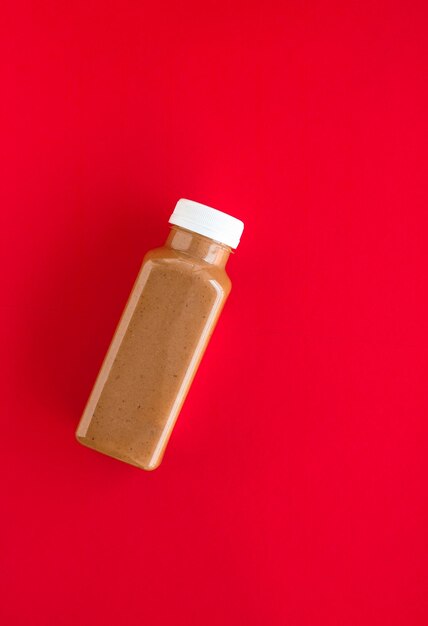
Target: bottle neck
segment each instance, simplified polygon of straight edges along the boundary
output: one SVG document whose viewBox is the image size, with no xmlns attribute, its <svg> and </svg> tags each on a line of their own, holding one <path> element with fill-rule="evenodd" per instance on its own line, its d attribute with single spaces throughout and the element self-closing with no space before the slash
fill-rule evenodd
<svg viewBox="0 0 428 626">
<path fill-rule="evenodd" d="M 190 256 L 221 268 L 224 268 L 232 251 L 230 247 L 215 241 L 211 239 L 180 227 L 173 226 L 167 239 L 165 246 L 171 249 L 179 251 Z"/>
</svg>

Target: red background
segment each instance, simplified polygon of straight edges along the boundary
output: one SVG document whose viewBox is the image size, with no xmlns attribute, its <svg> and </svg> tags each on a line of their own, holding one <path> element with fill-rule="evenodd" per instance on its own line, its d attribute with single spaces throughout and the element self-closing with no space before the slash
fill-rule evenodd
<svg viewBox="0 0 428 626">
<path fill-rule="evenodd" d="M 1 347 L 1 619 L 8 626 L 142 625 L 207 626 L 425 626 L 428 622 L 427 230 L 427 17 L 426 2 L 213 2 L 52 1 L 3 3 L 1 23 Z M 149 475 L 77 445 L 73 433 L 145 251 L 166 239 L 168 214 L 182 195 L 241 217 L 247 224 L 242 243 L 229 265 L 234 288 L 159 470 Z"/>
</svg>

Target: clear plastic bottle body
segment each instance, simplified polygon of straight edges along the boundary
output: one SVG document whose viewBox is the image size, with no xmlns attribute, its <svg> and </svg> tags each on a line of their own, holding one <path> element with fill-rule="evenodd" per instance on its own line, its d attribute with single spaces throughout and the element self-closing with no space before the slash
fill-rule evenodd
<svg viewBox="0 0 428 626">
<path fill-rule="evenodd" d="M 225 268 L 231 249 L 206 237 L 178 227 L 173 227 L 164 247 L 151 250 L 146 256 L 100 371 L 76 432 L 77 441 L 98 451 L 147 470 L 155 469 L 160 463 L 173 428 L 231 287 Z"/>
</svg>

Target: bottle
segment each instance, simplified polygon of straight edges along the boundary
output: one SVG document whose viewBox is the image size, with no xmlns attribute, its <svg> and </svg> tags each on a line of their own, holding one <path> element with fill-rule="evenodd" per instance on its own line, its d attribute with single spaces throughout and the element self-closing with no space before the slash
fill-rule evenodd
<svg viewBox="0 0 428 626">
<path fill-rule="evenodd" d="M 240 220 L 210 207 L 188 200 L 180 199 L 169 220 L 172 227 L 165 245 L 147 253 L 76 431 L 77 440 L 84 445 L 145 470 L 154 470 L 160 463 L 175 423 L 195 374 L 231 288 L 231 282 L 224 269 L 232 249 L 237 247 L 244 225 Z"/>
</svg>

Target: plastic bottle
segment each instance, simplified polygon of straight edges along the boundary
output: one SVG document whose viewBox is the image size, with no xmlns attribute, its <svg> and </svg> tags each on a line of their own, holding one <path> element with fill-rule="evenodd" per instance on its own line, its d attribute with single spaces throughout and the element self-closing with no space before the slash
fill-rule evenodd
<svg viewBox="0 0 428 626">
<path fill-rule="evenodd" d="M 160 464 L 174 425 L 231 288 L 231 282 L 224 269 L 232 249 L 237 247 L 244 226 L 241 221 L 217 210 L 183 198 L 177 204 L 169 220 L 172 228 L 164 246 L 147 253 L 77 429 L 76 436 L 79 442 L 91 448 L 146 470 L 153 470 Z"/>
</svg>

